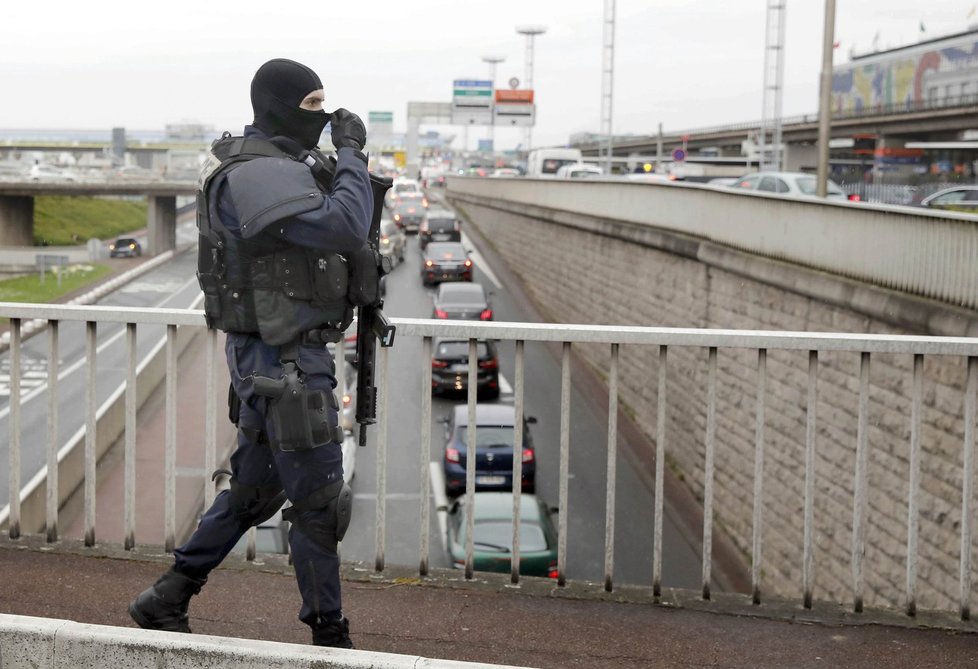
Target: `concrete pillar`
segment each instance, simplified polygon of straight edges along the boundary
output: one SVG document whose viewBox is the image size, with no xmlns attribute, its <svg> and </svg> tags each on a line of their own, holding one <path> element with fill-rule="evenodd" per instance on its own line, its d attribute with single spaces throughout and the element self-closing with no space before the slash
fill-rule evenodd
<svg viewBox="0 0 978 669">
<path fill-rule="evenodd" d="M 34 246 L 33 235 L 34 200 L 33 196 L 0 196 L 0 247 L 7 246 Z"/>
<path fill-rule="evenodd" d="M 147 251 L 149 255 L 157 255 L 176 248 L 176 196 L 148 196 L 148 247 Z"/>
</svg>

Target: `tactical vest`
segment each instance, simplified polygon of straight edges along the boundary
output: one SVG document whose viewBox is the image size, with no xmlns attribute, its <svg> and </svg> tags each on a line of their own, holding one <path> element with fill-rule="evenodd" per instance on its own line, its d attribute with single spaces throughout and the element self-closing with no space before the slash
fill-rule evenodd
<svg viewBox="0 0 978 669">
<path fill-rule="evenodd" d="M 294 341 L 303 333 L 314 329 L 345 330 L 353 319 L 353 305 L 348 298 L 349 264 L 343 255 L 292 245 L 266 231 L 278 221 L 318 207 L 330 185 L 314 182 L 308 168 L 267 140 L 225 135 L 215 141 L 199 178 L 196 198 L 199 239 L 197 278 L 205 297 L 204 308 L 207 326 L 227 332 L 255 334 L 272 346 Z M 217 190 L 223 183 L 230 187 L 240 219 L 241 236 L 230 233 L 218 214 Z M 238 184 L 227 183 L 239 169 Z M 251 183 L 260 183 L 262 188 L 248 188 Z"/>
</svg>

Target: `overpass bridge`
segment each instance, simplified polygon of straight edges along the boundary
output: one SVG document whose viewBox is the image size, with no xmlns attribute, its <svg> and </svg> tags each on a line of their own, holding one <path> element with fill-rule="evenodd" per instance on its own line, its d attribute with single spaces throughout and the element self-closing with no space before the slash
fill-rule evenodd
<svg viewBox="0 0 978 669">
<path fill-rule="evenodd" d="M 831 123 L 831 138 L 835 140 L 851 140 L 864 138 L 856 148 L 852 144 L 832 150 L 832 159 L 851 159 L 860 154 L 872 166 L 877 149 L 882 156 L 884 149 L 902 148 L 907 142 L 948 142 L 960 140 L 963 132 L 975 129 L 975 119 L 978 114 L 978 95 L 967 95 L 911 104 L 883 105 L 857 111 L 833 112 Z M 622 138 L 614 143 L 613 156 L 624 158 L 640 156 L 654 159 L 658 154 L 670 162 L 673 149 L 686 148 L 691 160 L 744 157 L 744 144 L 756 140 L 761 127 L 761 121 L 754 121 L 666 132 L 660 137 L 656 135 Z M 818 137 L 818 114 L 811 114 L 783 118 L 784 168 L 790 171 L 814 168 L 817 160 L 815 148 Z M 596 141 L 577 145 L 586 157 L 600 157 L 606 152 L 606 143 Z"/>
<path fill-rule="evenodd" d="M 0 181 L 0 246 L 21 246 L 28 247 L 33 245 L 34 205 L 35 197 L 45 195 L 76 196 L 133 196 L 146 197 L 148 202 L 147 219 L 148 239 L 147 254 L 156 255 L 176 249 L 177 196 L 194 197 L 196 186 L 194 182 L 184 181 L 121 182 L 30 182 Z"/>
<path fill-rule="evenodd" d="M 543 666 L 584 666 L 679 666 L 728 660 L 731 666 L 817 666 L 828 663 L 903 666 L 938 660 L 949 666 L 973 666 L 974 439 L 978 388 L 978 350 L 974 261 L 978 254 L 975 218 L 893 207 L 797 200 L 689 185 L 451 178 L 446 196 L 464 213 L 479 245 L 501 258 L 551 324 L 471 323 L 399 319 L 400 337 L 429 343 L 434 335 L 554 342 L 568 383 L 572 358 L 579 357 L 595 371 L 609 404 L 608 444 L 581 444 L 566 430 L 561 435 L 561 463 L 584 447 L 606 450 L 605 490 L 613 489 L 618 437 L 630 424 L 650 437 L 646 457 L 658 496 L 652 510 L 622 510 L 608 503 L 605 526 L 593 529 L 608 558 L 604 583 L 549 582 L 427 570 L 424 539 L 419 540 L 417 569 L 385 565 L 382 539 L 373 565 L 348 565 L 348 597 L 373 602 L 358 612 L 367 623 L 360 647 L 426 655 Z M 112 583 L 131 578 L 146 557 L 167 560 L 159 546 L 99 547 L 93 519 L 85 544 L 49 543 L 44 528 L 51 506 L 29 525 L 19 511 L 20 497 L 11 494 L 0 560 L 8 572 L 26 575 L 16 597 L 0 598 L 4 613 L 28 614 L 38 604 L 53 617 L 110 625 L 126 624 L 112 610 Z M 648 586 L 632 589 L 614 581 L 616 546 L 607 533 L 618 513 L 647 513 L 649 532 L 657 532 L 666 468 L 678 476 L 702 502 L 703 584 L 697 591 L 675 592 L 662 582 L 653 554 Z M 15 319 L 73 320 L 168 324 L 168 339 L 180 328 L 202 329 L 200 312 L 106 312 L 91 308 L 4 304 L 0 314 Z M 750 564 L 750 588 L 739 594 L 710 591 L 714 543 L 721 533 L 731 539 Z M 276 581 L 264 565 L 233 567 L 216 575 L 274 599 Z M 202 621 L 206 633 L 233 636 L 234 591 L 210 602 Z M 249 638 L 301 641 L 267 622 L 275 607 L 246 613 Z M 63 571 L 85 575 L 80 603 L 53 594 Z M 388 392 L 382 370 L 377 460 L 384 462 Z M 374 530 L 383 538 L 390 501 L 379 505 Z M 788 625 L 785 620 L 848 625 L 842 629 Z M 107 644 L 108 631 L 88 629 L 90 644 Z M 422 468 L 428 456 L 424 432 L 416 439 Z M 436 633 L 416 621 L 427 616 L 441 625 Z M 573 515 L 575 500 L 563 496 L 560 509 Z M 425 386 L 431 365 L 419 364 L 421 387 Z M 220 412 L 209 392 L 208 416 Z M 451 608 L 466 599 L 474 608 Z M 0 620 L 10 630 L 23 623 Z M 562 463 L 562 496 L 568 476 Z M 524 600 L 531 590 L 544 599 Z"/>
</svg>

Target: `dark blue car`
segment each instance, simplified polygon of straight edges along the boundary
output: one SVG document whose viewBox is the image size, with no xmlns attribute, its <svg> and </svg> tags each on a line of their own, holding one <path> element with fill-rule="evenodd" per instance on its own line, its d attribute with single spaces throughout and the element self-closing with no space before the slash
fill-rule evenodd
<svg viewBox="0 0 978 669">
<path fill-rule="evenodd" d="M 513 455 L 515 410 L 512 405 L 476 404 L 476 458 L 475 491 L 509 491 L 513 489 Z M 443 463 L 447 496 L 452 497 L 464 494 L 466 486 L 467 444 L 468 430 L 468 406 L 463 404 L 455 407 L 451 416 L 443 420 L 446 424 L 446 441 L 443 457 Z M 528 425 L 536 423 L 536 417 L 528 416 L 523 421 L 522 470 L 521 490 L 525 493 L 535 493 L 535 479 L 536 457 L 532 438 Z"/>
</svg>

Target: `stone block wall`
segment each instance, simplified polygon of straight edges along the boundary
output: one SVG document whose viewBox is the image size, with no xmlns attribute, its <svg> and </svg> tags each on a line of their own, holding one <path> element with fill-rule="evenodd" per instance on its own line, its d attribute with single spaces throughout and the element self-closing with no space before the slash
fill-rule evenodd
<svg viewBox="0 0 978 669">
<path fill-rule="evenodd" d="M 521 280 L 524 290 L 549 321 L 565 323 L 863 333 L 934 334 L 904 326 L 684 256 L 470 199 L 455 204 Z M 904 606 L 906 593 L 912 369 L 911 355 L 872 355 L 867 426 L 867 518 L 863 599 L 868 606 Z M 950 357 L 925 358 L 921 433 L 917 607 L 958 610 L 964 428 L 964 394 L 967 360 Z M 762 593 L 802 598 L 805 471 L 809 352 L 771 351 L 767 355 L 764 433 Z M 814 599 L 853 602 L 852 537 L 861 356 L 857 353 L 819 353 L 814 518 Z M 728 533 L 749 562 L 752 547 L 758 352 L 754 350 L 721 349 L 717 356 L 714 521 Z M 693 347 L 670 347 L 668 354 L 667 461 L 701 500 L 703 495 L 709 351 Z M 651 442 L 656 434 L 658 348 L 623 345 L 620 366 L 620 398 Z M 609 352 L 604 346 L 575 346 L 598 370 L 607 369 Z"/>
</svg>

